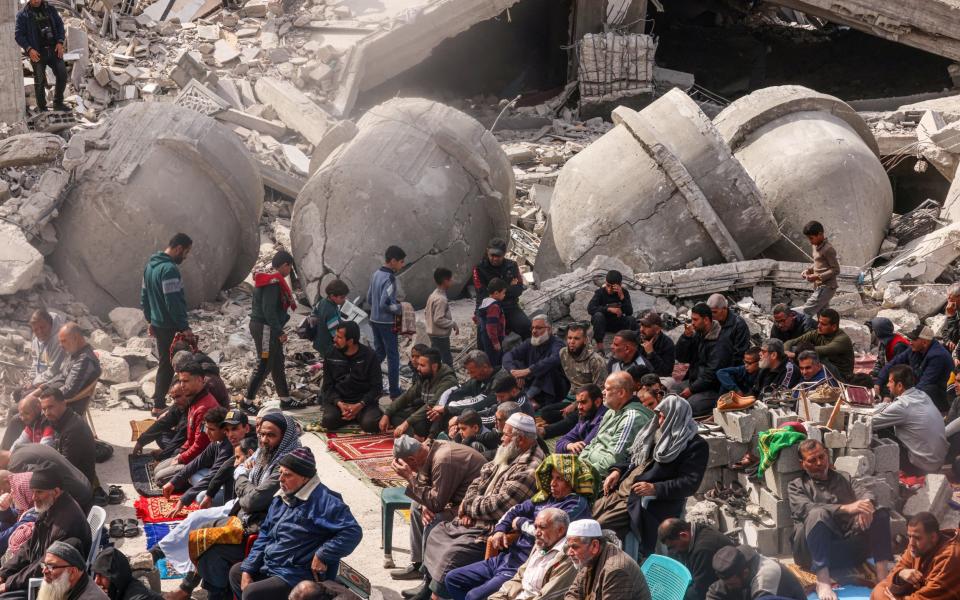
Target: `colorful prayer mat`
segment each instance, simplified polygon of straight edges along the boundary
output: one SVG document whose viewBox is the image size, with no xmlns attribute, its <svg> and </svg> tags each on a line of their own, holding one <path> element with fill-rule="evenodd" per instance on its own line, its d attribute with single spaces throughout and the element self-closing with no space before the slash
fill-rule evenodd
<svg viewBox="0 0 960 600">
<path fill-rule="evenodd" d="M 138 456 L 131 454 L 128 457 L 128 461 L 131 480 L 135 489 L 141 496 L 150 497 L 162 496 L 162 488 L 156 484 L 153 475 L 157 462 L 153 457 L 148 454 L 143 454 Z"/>
<path fill-rule="evenodd" d="M 345 437 L 336 437 L 328 441 L 328 449 L 336 452 L 345 460 L 365 459 L 392 456 L 394 437 L 388 433 L 383 435 L 368 435 Z"/>
<path fill-rule="evenodd" d="M 170 522 L 184 519 L 189 513 L 200 508 L 195 502 L 174 514 L 169 513 L 174 507 L 179 496 L 174 495 L 168 500 L 162 497 L 142 497 L 134 501 L 134 507 L 136 511 L 137 518 L 141 519 L 144 523 L 157 523 Z"/>
<path fill-rule="evenodd" d="M 405 487 L 407 482 L 399 476 L 391 465 L 392 461 L 392 457 L 379 457 L 375 458 L 356 460 L 354 463 L 363 474 L 379 487 Z"/>
<path fill-rule="evenodd" d="M 142 434 L 144 432 L 156 422 L 156 420 L 152 418 L 141 420 L 131 420 L 130 424 L 132 432 L 131 439 L 132 442 L 136 442 Z"/>
<path fill-rule="evenodd" d="M 147 543 L 147 548 L 155 547 L 160 540 L 169 533 L 169 531 L 177 525 L 181 521 L 169 521 L 171 522 L 157 523 L 145 523 L 143 528 Z"/>
<path fill-rule="evenodd" d="M 168 564 L 167 558 L 163 558 L 157 561 L 156 566 L 161 580 L 181 579 L 185 576 Z"/>
</svg>

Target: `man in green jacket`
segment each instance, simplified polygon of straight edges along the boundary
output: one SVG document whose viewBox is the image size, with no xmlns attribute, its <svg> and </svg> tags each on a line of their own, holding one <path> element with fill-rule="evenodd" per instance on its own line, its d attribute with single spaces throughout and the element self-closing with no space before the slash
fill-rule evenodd
<svg viewBox="0 0 960 600">
<path fill-rule="evenodd" d="M 334 348 L 333 340 L 336 330 L 342 319 L 341 314 L 341 307 L 345 302 L 349 293 L 349 289 L 345 282 L 339 279 L 334 279 L 325 288 L 326 297 L 321 299 L 313 309 L 312 314 L 317 319 L 316 336 L 313 340 L 313 346 L 324 359 Z"/>
<path fill-rule="evenodd" d="M 285 372 L 283 345 L 288 337 L 282 330 L 289 318 L 288 311 L 296 308 L 294 297 L 286 281 L 293 269 L 293 257 L 287 251 L 278 251 L 272 259 L 273 272 L 265 273 L 254 273 L 254 288 L 250 321 L 249 326 L 259 360 L 250 380 L 241 408 L 249 412 L 253 407 L 253 401 L 268 371 L 272 378 L 283 410 L 304 408 L 307 404 L 290 398 Z"/>
<path fill-rule="evenodd" d="M 852 342 L 848 335 L 839 327 L 840 315 L 835 309 L 827 308 L 821 311 L 817 319 L 817 329 L 806 333 L 785 343 L 786 354 L 790 359 L 794 358 L 793 348 L 799 344 L 806 342 L 812 343 L 821 363 L 835 371 L 840 379 L 846 381 L 852 376 L 854 365 L 854 350 Z"/>
<path fill-rule="evenodd" d="M 190 333 L 190 328 L 187 318 L 187 306 L 179 267 L 190 253 L 192 246 L 192 239 L 184 233 L 177 233 L 169 242 L 166 249 L 151 256 L 144 270 L 141 293 L 141 306 L 148 325 L 148 333 L 156 339 L 159 362 L 153 398 L 154 407 L 151 413 L 156 417 L 166 409 L 166 396 L 173 379 L 174 371 L 171 363 L 170 348 L 177 333 Z"/>
<path fill-rule="evenodd" d="M 619 371 L 608 376 L 604 385 L 604 403 L 608 409 L 602 418 L 596 437 L 580 452 L 580 458 L 587 462 L 597 470 L 601 479 L 605 479 L 613 465 L 626 461 L 629 457 L 629 450 L 637 434 L 654 416 L 654 412 L 642 404 L 634 394 L 634 384 L 632 376 L 627 371 Z"/>
<path fill-rule="evenodd" d="M 420 376 L 410 388 L 385 408 L 379 424 L 381 432 L 386 433 L 394 427 L 394 437 L 412 433 L 420 438 L 435 437 L 440 431 L 440 418 L 432 422 L 427 418 L 427 410 L 438 403 L 443 392 L 459 384 L 454 370 L 442 362 L 442 356 L 438 350 L 432 348 L 424 350 L 418 360 L 417 369 Z"/>
</svg>

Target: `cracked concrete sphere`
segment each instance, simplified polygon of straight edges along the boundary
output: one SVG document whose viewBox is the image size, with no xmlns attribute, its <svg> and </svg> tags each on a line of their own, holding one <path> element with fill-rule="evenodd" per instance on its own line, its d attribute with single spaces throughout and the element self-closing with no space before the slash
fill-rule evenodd
<svg viewBox="0 0 960 600">
<path fill-rule="evenodd" d="M 542 242 L 535 269 L 541 280 L 589 264 L 596 255 L 617 257 L 637 272 L 677 269 L 699 259 L 706 265 L 753 258 L 777 239 L 776 225 L 754 182 L 732 154 L 709 119 L 689 97 L 675 88 L 639 112 L 620 106 L 612 114 L 616 126 L 567 162 L 561 171 L 551 200 L 548 228 Z"/>
<path fill-rule="evenodd" d="M 893 206 L 892 187 L 880 160 L 876 140 L 863 120 L 849 105 L 836 98 L 801 86 L 777 86 L 758 90 L 733 102 L 714 119 L 715 125 L 759 188 L 788 240 L 782 238 L 763 253 L 766 257 L 807 263 L 810 246 L 801 230 L 809 220 L 821 221 L 842 265 L 863 266 L 875 257 L 884 238 Z"/>
<path fill-rule="evenodd" d="M 100 127 L 74 135 L 65 159 L 76 165 L 74 186 L 70 190 L 54 223 L 60 241 L 51 257 L 53 267 L 77 297 L 103 318 L 115 306 L 139 307 L 142 271 L 150 255 L 164 248 L 171 237 L 182 230 L 195 241 L 190 255 L 181 268 L 189 306 L 214 299 L 221 289 L 241 283 L 255 262 L 259 248 L 259 221 L 262 209 L 263 186 L 255 163 L 238 137 L 210 117 L 171 104 L 133 103 L 116 111 Z"/>
<path fill-rule="evenodd" d="M 393 99 L 369 110 L 358 122 L 358 135 L 332 153 L 309 179 L 294 205 L 291 234 L 292 250 L 311 299 L 316 299 L 331 278 L 340 277 L 350 288 L 350 298 L 365 296 L 371 274 L 382 265 L 385 248 L 396 244 L 405 250 L 407 267 L 399 276 L 406 300 L 421 308 L 435 286 L 432 276 L 436 267 L 445 266 L 454 272 L 454 290 L 466 285 L 473 265 L 480 260 L 491 237 L 509 235 L 509 217 L 514 197 L 514 180 L 510 162 L 493 135 L 474 119 L 448 106 L 418 98 Z"/>
</svg>

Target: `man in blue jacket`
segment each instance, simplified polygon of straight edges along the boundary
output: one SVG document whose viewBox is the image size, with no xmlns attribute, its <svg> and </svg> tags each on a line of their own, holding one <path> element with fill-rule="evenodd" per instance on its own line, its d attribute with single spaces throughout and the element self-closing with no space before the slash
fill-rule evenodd
<svg viewBox="0 0 960 600">
<path fill-rule="evenodd" d="M 166 249 L 151 256 L 144 270 L 141 294 L 141 306 L 148 325 L 148 333 L 156 338 L 159 362 L 153 398 L 153 416 L 159 416 L 166 408 L 166 396 L 173 378 L 174 372 L 169 351 L 177 332 L 191 333 L 187 317 L 187 305 L 179 266 L 188 256 L 192 247 L 192 239 L 184 233 L 177 233 L 169 242 Z"/>
<path fill-rule="evenodd" d="M 388 365 L 389 394 L 392 400 L 398 398 L 402 392 L 399 385 L 399 359 L 398 336 L 395 330 L 395 319 L 403 313 L 397 297 L 396 275 L 404 266 L 406 254 L 399 246 L 389 246 L 385 252 L 385 264 L 372 275 L 367 294 L 367 301 L 370 311 L 370 322 L 374 336 L 374 348 L 378 359 L 381 363 L 386 357 Z"/>
<path fill-rule="evenodd" d="M 560 350 L 566 345 L 552 332 L 552 327 L 546 315 L 540 314 L 532 318 L 531 337 L 512 349 L 503 356 L 503 368 L 516 378 L 535 408 L 547 423 L 556 423 L 563 418 L 562 409 L 568 404 L 565 400 L 569 387 L 569 383 L 563 371 L 560 360 Z"/>
<path fill-rule="evenodd" d="M 286 597 L 298 583 L 308 580 L 335 580 L 341 560 L 355 550 L 362 537 L 362 530 L 339 493 L 331 491 L 319 481 L 314 457 L 309 448 L 299 447 L 280 459 L 280 491 L 272 502 L 266 518 L 260 526 L 259 535 L 245 560 L 230 569 L 230 584 L 235 598 L 239 600 L 275 600 Z"/>
<path fill-rule="evenodd" d="M 910 350 L 901 352 L 895 356 L 882 368 L 875 382 L 877 393 L 887 383 L 891 367 L 900 364 L 909 365 L 916 376 L 916 387 L 927 394 L 942 413 L 949 411 L 949 403 L 947 399 L 947 384 L 954 365 L 950 352 L 939 342 L 934 339 L 934 334 L 931 328 L 920 324 L 907 336 L 910 340 Z"/>
<path fill-rule="evenodd" d="M 22 10 L 17 13 L 15 29 L 15 40 L 29 58 L 34 75 L 35 93 L 38 111 L 47 111 L 46 100 L 46 68 L 50 67 L 55 76 L 54 110 L 61 111 L 69 110 L 63 102 L 67 76 L 65 64 L 63 60 L 65 36 L 65 30 L 63 22 L 55 7 L 45 0 L 29 0 Z"/>
</svg>

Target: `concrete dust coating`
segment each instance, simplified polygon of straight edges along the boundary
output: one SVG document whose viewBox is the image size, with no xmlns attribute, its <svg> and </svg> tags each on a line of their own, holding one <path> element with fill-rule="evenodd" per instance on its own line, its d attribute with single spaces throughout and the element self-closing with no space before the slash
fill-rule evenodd
<svg viewBox="0 0 960 600">
<path fill-rule="evenodd" d="M 380 547 L 381 534 L 379 489 L 359 480 L 345 469 L 342 464 L 327 452 L 324 442 L 314 434 L 306 433 L 301 437 L 301 443 L 311 449 L 315 455 L 321 480 L 326 486 L 342 495 L 363 530 L 363 540 L 346 562 L 366 576 L 374 587 L 373 598 L 381 591 L 385 600 L 394 600 L 400 598 L 399 591 L 419 585 L 416 581 L 394 581 L 382 567 L 383 551 Z M 136 518 L 132 502 L 139 497 L 131 483 L 127 458 L 133 446 L 129 421 L 148 418 L 147 411 L 131 410 L 94 410 L 92 414 L 98 437 L 114 445 L 114 455 L 109 461 L 97 465 L 97 471 L 103 486 L 120 485 L 127 498 L 122 505 L 107 506 L 107 522 L 119 518 Z M 394 517 L 393 556 L 398 567 L 404 567 L 409 561 L 409 526 L 399 513 Z M 130 557 L 146 550 L 146 539 L 141 530 L 141 535 L 135 538 L 122 538 L 112 539 L 117 548 Z M 161 581 L 163 591 L 175 591 L 181 579 Z M 156 448 L 154 443 L 146 449 Z"/>
</svg>

